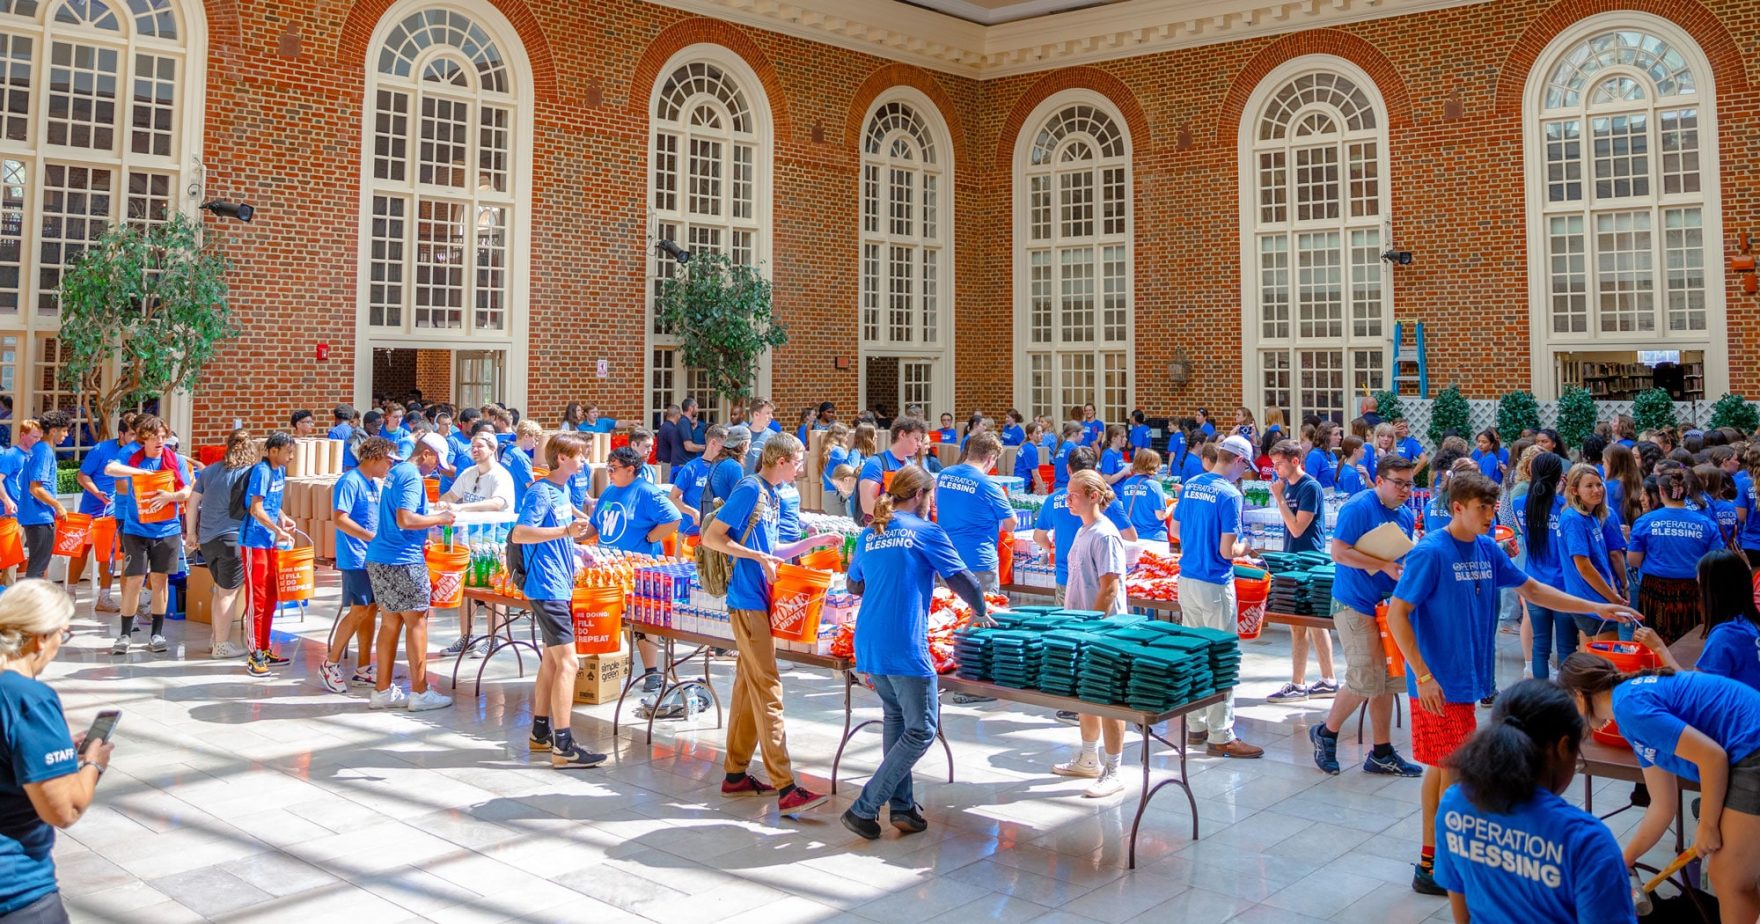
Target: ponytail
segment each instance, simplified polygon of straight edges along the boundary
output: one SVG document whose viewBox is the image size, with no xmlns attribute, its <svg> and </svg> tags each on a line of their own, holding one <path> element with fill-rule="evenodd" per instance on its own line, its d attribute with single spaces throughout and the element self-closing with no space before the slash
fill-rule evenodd
<svg viewBox="0 0 1760 924">
<path fill-rule="evenodd" d="M 874 530 L 876 534 L 883 534 L 894 513 L 895 501 L 891 493 L 883 493 L 876 499 L 870 525 Z"/>
<path fill-rule="evenodd" d="M 1576 652 L 1569 655 L 1559 666 L 1558 684 L 1565 690 L 1582 696 L 1591 706 L 1595 695 L 1612 690 L 1621 684 L 1634 678 L 1652 676 L 1665 677 L 1675 675 L 1675 669 L 1667 667 L 1651 667 L 1632 672 L 1622 672 L 1606 659 L 1587 652 Z"/>
<path fill-rule="evenodd" d="M 1534 556 L 1545 556 L 1550 544 L 1550 520 L 1563 469 L 1562 458 L 1553 453 L 1543 453 L 1535 457 L 1530 467 L 1530 488 L 1525 502 L 1524 513 L 1527 535 L 1522 538 L 1528 547 L 1531 561 Z"/>
<path fill-rule="evenodd" d="M 870 525 L 877 534 L 883 534 L 897 510 L 898 505 L 919 496 L 933 487 L 935 480 L 924 467 L 912 463 L 894 472 L 891 487 L 876 498 Z"/>
<path fill-rule="evenodd" d="M 1537 788 L 1548 784 L 1557 741 L 1569 741 L 1568 760 L 1575 761 L 1584 730 L 1584 721 L 1568 691 L 1545 680 L 1527 679 L 1501 693 L 1488 723 L 1450 756 L 1448 762 L 1472 804 L 1483 811 L 1504 814 L 1530 799 Z M 1570 658 L 1587 657 L 1608 664 L 1594 655 L 1573 654 Z"/>
</svg>

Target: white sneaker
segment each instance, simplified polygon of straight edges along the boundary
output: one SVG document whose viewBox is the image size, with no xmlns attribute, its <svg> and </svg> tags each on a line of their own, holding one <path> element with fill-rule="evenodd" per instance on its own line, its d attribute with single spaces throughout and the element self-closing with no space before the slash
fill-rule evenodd
<svg viewBox="0 0 1760 924">
<path fill-rule="evenodd" d="M 320 684 L 325 690 L 332 693 L 343 694 L 347 693 L 348 688 L 339 665 L 334 663 L 323 663 L 318 676 Z"/>
<path fill-rule="evenodd" d="M 95 612 L 119 612 L 120 608 L 110 591 L 103 591 L 98 598 L 94 607 Z"/>
<path fill-rule="evenodd" d="M 368 666 L 368 667 L 354 671 L 350 678 L 350 683 L 354 685 L 360 685 L 373 686 L 376 681 L 376 666 Z"/>
<path fill-rule="evenodd" d="M 130 646 L 130 640 L 127 634 L 123 634 L 116 639 L 112 646 L 111 651 L 113 655 L 124 655 L 128 653 Z"/>
<path fill-rule="evenodd" d="M 453 701 L 451 697 L 440 694 L 431 688 L 420 693 L 411 694 L 407 699 L 406 708 L 412 712 L 429 711 L 448 707 L 452 705 Z"/>
<path fill-rule="evenodd" d="M 246 654 L 245 648 L 229 641 L 224 641 L 212 647 L 210 658 L 215 659 L 230 659 L 240 657 Z"/>
<path fill-rule="evenodd" d="M 1124 786 L 1119 768 L 1115 765 L 1103 767 L 1097 780 L 1083 794 L 1085 798 L 1095 799 L 1104 798 L 1115 795 L 1123 791 Z"/>
<path fill-rule="evenodd" d="M 1308 687 L 1291 682 L 1285 684 L 1277 691 L 1266 698 L 1269 703 L 1284 703 L 1305 701 L 1309 699 Z"/>
<path fill-rule="evenodd" d="M 153 634 L 149 640 L 148 647 L 150 651 L 161 653 L 167 651 L 169 646 L 168 641 L 162 634 Z"/>
<path fill-rule="evenodd" d="M 394 684 L 383 691 L 374 690 L 369 696 L 369 708 L 377 710 L 382 709 L 405 708 L 406 695 L 402 689 Z"/>
<path fill-rule="evenodd" d="M 1089 778 L 1096 778 L 1100 776 L 1101 766 L 1096 753 L 1083 751 L 1076 759 L 1069 762 L 1055 765 L 1052 769 L 1055 774 L 1062 776 Z"/>
</svg>

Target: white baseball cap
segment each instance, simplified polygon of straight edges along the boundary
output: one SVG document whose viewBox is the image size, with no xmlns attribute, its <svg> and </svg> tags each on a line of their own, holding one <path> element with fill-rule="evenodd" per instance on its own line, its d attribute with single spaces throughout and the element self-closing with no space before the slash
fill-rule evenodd
<svg viewBox="0 0 1760 924">
<path fill-rule="evenodd" d="M 1222 440 L 1219 447 L 1223 451 L 1231 453 L 1243 459 L 1249 460 L 1253 459 L 1255 454 L 1251 442 L 1241 435 L 1231 435 Z"/>
</svg>

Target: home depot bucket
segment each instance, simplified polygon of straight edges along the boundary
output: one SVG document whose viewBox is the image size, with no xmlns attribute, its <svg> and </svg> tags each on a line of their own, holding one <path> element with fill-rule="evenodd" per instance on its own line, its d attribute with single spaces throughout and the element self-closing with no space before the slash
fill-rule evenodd
<svg viewBox="0 0 1760 924">
<path fill-rule="evenodd" d="M 835 548 L 815 550 L 801 557 L 800 562 L 803 567 L 821 571 L 843 571 L 844 567 L 840 548 Z"/>
<path fill-rule="evenodd" d="M 1590 641 L 1584 650 L 1610 661 L 1620 672 L 1632 672 L 1660 665 L 1660 659 L 1649 649 L 1634 641 Z M 1616 722 L 1609 721 L 1605 726 L 1593 729 L 1592 734 L 1597 741 L 1611 746 L 1626 748 L 1630 746 L 1619 730 Z"/>
<path fill-rule="evenodd" d="M 461 606 L 465 574 L 469 567 L 470 555 L 469 548 L 459 544 L 450 548 L 440 545 L 428 545 L 425 550 L 425 558 L 431 584 L 430 607 L 438 609 L 451 609 Z"/>
<path fill-rule="evenodd" d="M 95 517 L 92 522 L 90 537 L 95 559 L 99 562 L 108 562 L 114 559 L 116 549 L 117 521 L 115 517 Z"/>
<path fill-rule="evenodd" d="M 1014 537 L 1013 532 L 1001 531 L 999 535 L 997 547 L 998 562 L 997 577 L 999 585 L 1005 586 L 1013 583 Z"/>
<path fill-rule="evenodd" d="M 0 569 L 13 568 L 24 563 L 26 559 L 23 545 L 22 530 L 15 517 L 0 519 Z"/>
<path fill-rule="evenodd" d="M 776 567 L 777 578 L 771 589 L 771 636 L 791 641 L 812 641 L 817 639 L 819 623 L 831 579 L 829 572 L 782 563 Z"/>
<path fill-rule="evenodd" d="M 56 521 L 52 554 L 57 556 L 74 557 L 82 556 L 88 542 L 92 520 L 90 515 L 69 512 Z"/>
<path fill-rule="evenodd" d="M 275 550 L 272 559 L 275 575 L 277 600 L 283 602 L 310 600 L 315 594 L 315 550 L 310 544 L 302 547 Z"/>
<path fill-rule="evenodd" d="M 152 495 L 160 492 L 169 493 L 175 491 L 175 472 L 161 470 L 131 477 L 132 489 L 138 513 L 137 519 L 142 523 L 165 522 L 177 518 L 177 504 L 165 504 L 152 511 L 147 511 L 146 506 Z"/>
<path fill-rule="evenodd" d="M 621 649 L 621 620 L 626 595 L 621 584 L 598 587 L 578 587 L 574 589 L 571 606 L 576 652 L 580 655 L 614 654 Z"/>
<path fill-rule="evenodd" d="M 1237 599 L 1237 633 L 1242 640 L 1252 640 L 1258 638 L 1262 631 L 1271 582 L 1269 575 L 1261 578 L 1248 578 L 1236 577 L 1234 582 Z"/>
<path fill-rule="evenodd" d="M 1037 467 L 1039 478 L 1045 488 L 1048 492 L 1053 490 L 1055 475 L 1055 467 L 1051 464 L 1042 464 Z"/>
<path fill-rule="evenodd" d="M 426 492 L 427 500 L 431 503 L 437 502 L 440 497 L 440 483 L 438 478 L 424 478 L 424 484 Z"/>
<path fill-rule="evenodd" d="M 1388 676 L 1404 678 L 1406 671 L 1404 656 L 1388 627 L 1388 605 L 1384 602 L 1377 605 L 1374 618 L 1384 656 Z"/>
</svg>

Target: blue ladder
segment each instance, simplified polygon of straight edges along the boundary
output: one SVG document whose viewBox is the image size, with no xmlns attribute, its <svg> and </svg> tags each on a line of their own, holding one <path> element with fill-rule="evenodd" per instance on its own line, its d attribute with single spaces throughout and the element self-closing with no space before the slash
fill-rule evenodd
<svg viewBox="0 0 1760 924">
<path fill-rule="evenodd" d="M 1406 322 L 1396 321 L 1393 334 L 1394 346 L 1393 362 L 1394 372 L 1394 390 L 1396 394 L 1407 395 L 1406 386 L 1415 386 L 1417 397 L 1427 399 L 1429 395 L 1424 325 L 1422 321 L 1413 323 L 1415 343 L 1408 348 L 1405 339 Z"/>
</svg>

